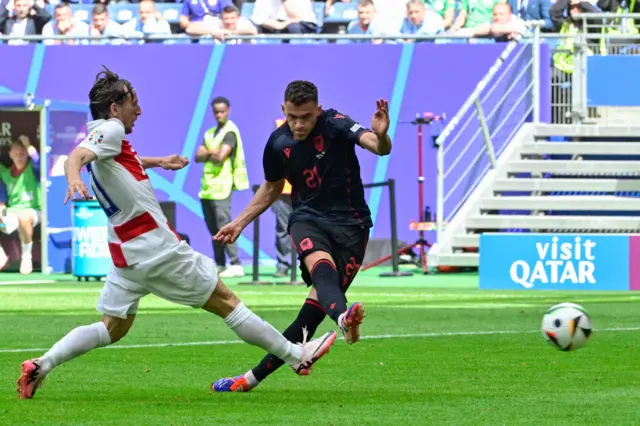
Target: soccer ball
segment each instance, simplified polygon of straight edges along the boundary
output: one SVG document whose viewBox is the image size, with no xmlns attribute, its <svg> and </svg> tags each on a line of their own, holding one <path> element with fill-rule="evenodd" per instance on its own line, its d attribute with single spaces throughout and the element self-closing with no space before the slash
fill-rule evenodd
<svg viewBox="0 0 640 426">
<path fill-rule="evenodd" d="M 592 333 L 592 324 L 590 316 L 586 310 L 581 306 L 573 303 L 561 303 L 550 308 L 545 314 L 542 321 L 542 332 L 545 339 L 552 345 L 558 349 L 564 351 L 571 351 L 579 349 L 587 343 Z"/>
</svg>

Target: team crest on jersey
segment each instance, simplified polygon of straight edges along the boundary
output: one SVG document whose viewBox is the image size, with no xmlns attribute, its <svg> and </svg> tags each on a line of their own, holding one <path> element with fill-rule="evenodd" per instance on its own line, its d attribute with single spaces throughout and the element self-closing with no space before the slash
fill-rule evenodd
<svg viewBox="0 0 640 426">
<path fill-rule="evenodd" d="M 88 142 L 95 145 L 99 144 L 103 141 L 104 137 L 104 135 L 101 131 L 97 130 L 93 130 L 89 135 L 88 138 Z"/>
<path fill-rule="evenodd" d="M 313 138 L 313 140 L 314 146 L 317 151 L 321 153 L 324 151 L 324 145 L 323 136 L 321 135 Z"/>
</svg>

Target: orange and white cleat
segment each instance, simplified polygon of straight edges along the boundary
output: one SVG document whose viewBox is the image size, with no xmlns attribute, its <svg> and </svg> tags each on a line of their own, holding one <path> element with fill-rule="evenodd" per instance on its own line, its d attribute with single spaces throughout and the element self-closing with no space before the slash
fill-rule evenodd
<svg viewBox="0 0 640 426">
<path fill-rule="evenodd" d="M 360 340 L 360 332 L 359 327 L 362 323 L 366 315 L 364 307 L 361 302 L 355 302 L 346 312 L 342 318 L 342 323 L 341 327 L 345 340 L 347 344 L 354 344 Z"/>
<path fill-rule="evenodd" d="M 309 374 L 314 364 L 321 358 L 328 353 L 336 338 L 336 331 L 331 331 L 326 333 L 320 337 L 306 343 L 307 336 L 307 332 L 306 328 L 303 328 L 303 343 L 301 344 L 305 352 L 305 354 L 302 362 L 290 366 L 296 374 L 305 376 Z"/>
<path fill-rule="evenodd" d="M 21 374 L 16 383 L 17 385 L 17 390 L 20 399 L 32 399 L 37 390 L 42 384 L 46 375 L 42 373 L 40 365 L 37 359 L 24 361 L 21 365 Z"/>
</svg>

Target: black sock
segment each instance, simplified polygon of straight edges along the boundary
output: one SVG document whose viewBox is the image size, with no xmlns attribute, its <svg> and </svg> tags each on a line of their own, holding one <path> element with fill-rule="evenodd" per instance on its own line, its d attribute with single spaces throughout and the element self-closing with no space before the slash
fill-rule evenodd
<svg viewBox="0 0 640 426">
<path fill-rule="evenodd" d="M 321 324 L 325 317 L 325 313 L 319 303 L 312 299 L 306 299 L 297 317 L 291 325 L 284 331 L 283 336 L 293 343 L 300 343 L 303 339 L 303 334 L 302 329 L 306 326 L 309 341 L 316 331 L 317 327 Z M 285 363 L 273 354 L 267 354 L 256 367 L 252 369 L 253 374 L 258 381 L 262 381 L 269 375 L 274 372 Z"/>
<path fill-rule="evenodd" d="M 320 259 L 313 267 L 310 273 L 311 279 L 316 289 L 320 304 L 328 316 L 332 318 L 337 324 L 339 316 L 347 310 L 346 302 L 346 298 L 341 288 L 337 271 L 335 266 L 328 259 Z"/>
</svg>

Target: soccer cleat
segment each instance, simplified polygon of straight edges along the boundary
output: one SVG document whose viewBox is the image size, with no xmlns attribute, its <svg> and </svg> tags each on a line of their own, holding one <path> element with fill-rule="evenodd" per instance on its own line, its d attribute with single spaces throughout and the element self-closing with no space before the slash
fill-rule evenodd
<svg viewBox="0 0 640 426">
<path fill-rule="evenodd" d="M 343 317 L 341 327 L 345 340 L 347 344 L 354 344 L 360 340 L 360 332 L 359 327 L 366 315 L 364 307 L 360 302 L 356 302 L 347 310 Z"/>
<path fill-rule="evenodd" d="M 250 385 L 244 375 L 236 376 L 237 377 L 219 379 L 212 384 L 212 390 L 215 392 L 246 392 L 250 391 L 255 387 Z"/>
<path fill-rule="evenodd" d="M 331 346 L 334 342 L 336 338 L 336 334 L 334 330 L 326 333 L 320 337 L 309 342 L 306 342 L 307 336 L 306 326 L 303 330 L 303 343 L 301 344 L 304 350 L 304 354 L 303 361 L 297 364 L 290 365 L 296 374 L 305 376 L 309 374 L 314 364 L 322 357 L 328 353 Z"/>
<path fill-rule="evenodd" d="M 41 374 L 41 367 L 36 359 L 24 361 L 21 365 L 21 374 L 16 383 L 17 385 L 17 390 L 20 399 L 29 399 L 33 397 L 45 378 L 45 375 Z"/>
</svg>

